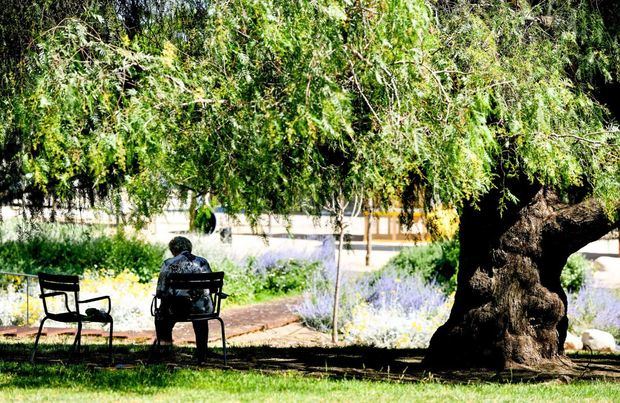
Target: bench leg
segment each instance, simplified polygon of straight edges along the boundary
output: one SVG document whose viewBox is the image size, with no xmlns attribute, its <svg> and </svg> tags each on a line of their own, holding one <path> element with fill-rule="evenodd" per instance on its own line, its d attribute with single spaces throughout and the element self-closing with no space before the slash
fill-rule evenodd
<svg viewBox="0 0 620 403">
<path fill-rule="evenodd" d="M 113 350 L 112 346 L 113 330 L 113 321 L 111 318 L 110 322 L 109 341 L 109 359 L 111 365 L 113 362 Z"/>
<path fill-rule="evenodd" d="M 222 343 L 223 350 L 224 364 L 227 365 L 227 349 L 226 344 L 225 329 L 223 320 L 219 317 L 215 318 L 220 322 L 221 329 Z"/>
<path fill-rule="evenodd" d="M 154 341 L 149 350 L 148 362 L 152 364 L 155 360 L 155 356 L 159 356 L 161 353 L 161 343 L 159 338 L 156 332 L 156 336 Z"/>
<path fill-rule="evenodd" d="M 151 346 L 149 349 L 148 362 L 151 363 L 154 361 L 155 353 L 156 350 L 158 345 L 158 340 L 157 335 Z"/>
<path fill-rule="evenodd" d="M 34 363 L 35 356 L 38 345 L 42 330 L 43 327 L 45 322 L 48 318 L 44 317 L 41 321 L 38 331 L 35 341 L 33 350 L 30 359 L 31 363 Z"/>
<path fill-rule="evenodd" d="M 81 342 L 81 337 L 82 323 L 78 321 L 78 325 L 75 338 L 72 347 L 72 353 L 76 353 L 76 348 L 78 353 L 80 352 Z"/>
</svg>

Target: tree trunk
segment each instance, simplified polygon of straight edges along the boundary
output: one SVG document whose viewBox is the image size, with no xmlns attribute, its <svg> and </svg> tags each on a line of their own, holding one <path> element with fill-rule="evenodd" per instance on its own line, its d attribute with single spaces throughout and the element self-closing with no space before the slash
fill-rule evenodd
<svg viewBox="0 0 620 403">
<path fill-rule="evenodd" d="M 370 266 L 371 257 L 372 249 L 372 231 L 373 209 L 373 200 L 369 198 L 367 206 L 368 214 L 368 219 L 365 230 L 366 234 L 366 249 L 365 264 L 367 267 Z"/>
<path fill-rule="evenodd" d="M 339 236 L 338 252 L 336 270 L 336 274 L 334 294 L 334 301 L 332 317 L 332 343 L 338 343 L 338 326 L 339 304 L 340 291 L 341 273 L 341 256 L 343 247 L 345 226 L 344 228 L 344 209 L 339 202 L 338 220 Z"/>
<path fill-rule="evenodd" d="M 195 223 L 197 207 L 197 196 L 195 192 L 191 191 L 190 192 L 189 217 L 189 231 L 192 232 L 195 230 Z"/>
<path fill-rule="evenodd" d="M 518 364 L 534 366 L 553 360 L 564 353 L 563 347 L 568 325 L 566 314 L 567 297 L 560 284 L 560 275 L 568 256 L 587 244 L 599 238 L 612 229 L 614 225 L 599 204 L 591 198 L 575 205 L 565 205 L 551 192 L 531 186 L 523 186 L 517 195 L 522 202 L 500 215 L 497 194 L 490 194 L 480 203 L 479 208 L 465 207 L 461 215 L 460 234 L 461 250 L 457 292 L 449 319 L 433 336 L 424 363 L 433 367 L 488 367 L 500 369 Z"/>
</svg>

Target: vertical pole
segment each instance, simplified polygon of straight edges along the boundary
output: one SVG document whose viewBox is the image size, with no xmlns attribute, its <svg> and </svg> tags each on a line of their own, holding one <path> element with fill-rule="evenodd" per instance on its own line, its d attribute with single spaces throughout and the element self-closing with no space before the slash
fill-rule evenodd
<svg viewBox="0 0 620 403">
<path fill-rule="evenodd" d="M 366 247 L 366 251 L 365 264 L 367 267 L 370 266 L 370 262 L 372 249 L 372 232 L 371 227 L 372 229 L 373 207 L 372 199 L 368 199 L 368 212 L 366 218 Z"/>
<path fill-rule="evenodd" d="M 190 190 L 189 218 L 189 228 L 188 228 L 190 232 L 195 230 L 195 224 L 197 205 L 197 196 L 195 192 Z"/>
<path fill-rule="evenodd" d="M 271 237 L 272 233 L 272 216 L 270 213 L 268 216 L 268 233 Z"/>
<path fill-rule="evenodd" d="M 26 315 L 26 325 L 30 324 L 29 323 L 29 285 L 30 283 L 29 278 L 31 277 L 26 276 L 26 306 L 27 310 Z"/>
<path fill-rule="evenodd" d="M 22 217 L 25 222 L 27 220 L 26 205 L 26 197 L 24 192 L 26 191 L 22 190 Z"/>
<path fill-rule="evenodd" d="M 338 325 L 339 303 L 340 290 L 341 272 L 341 259 L 344 237 L 344 202 L 338 201 L 338 213 L 339 240 L 337 260 L 335 285 L 334 296 L 334 302 L 332 316 L 332 342 L 336 344 L 338 343 Z"/>
</svg>

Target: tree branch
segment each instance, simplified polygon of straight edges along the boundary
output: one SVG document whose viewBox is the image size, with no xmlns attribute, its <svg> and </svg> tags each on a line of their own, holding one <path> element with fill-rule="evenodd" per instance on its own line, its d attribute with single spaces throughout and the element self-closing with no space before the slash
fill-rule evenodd
<svg viewBox="0 0 620 403">
<path fill-rule="evenodd" d="M 612 230 L 620 225 L 620 216 L 610 217 L 608 213 L 600 202 L 593 198 L 588 198 L 582 202 L 559 209 L 554 216 L 551 217 L 545 225 L 543 232 L 543 236 L 556 246 L 564 250 L 569 254 L 574 252 L 585 246 L 589 243 L 597 240 Z M 616 210 L 620 210 L 619 204 Z"/>
</svg>

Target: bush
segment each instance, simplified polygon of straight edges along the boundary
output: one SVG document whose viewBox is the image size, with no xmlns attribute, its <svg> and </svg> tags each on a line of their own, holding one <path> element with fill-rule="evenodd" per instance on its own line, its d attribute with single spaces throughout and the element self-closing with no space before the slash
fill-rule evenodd
<svg viewBox="0 0 620 403">
<path fill-rule="evenodd" d="M 274 265 L 266 267 L 257 272 L 256 292 L 264 291 L 276 294 L 280 294 L 298 291 L 305 289 L 311 276 L 319 267 L 321 263 L 314 261 L 308 261 L 294 259 L 290 260 L 278 260 Z"/>
<path fill-rule="evenodd" d="M 447 319 L 452 301 L 446 296 L 441 288 L 434 284 L 425 282 L 417 273 L 412 275 L 387 269 L 378 274 L 359 277 L 344 277 L 342 282 L 339 322 L 339 331 L 344 335 L 344 340 L 350 343 L 383 347 L 399 347 L 408 348 L 427 347 L 433 332 Z M 333 289 L 334 283 L 333 268 L 329 268 L 320 275 L 315 276 L 300 305 L 296 307 L 296 311 L 307 326 L 326 332 L 330 330 L 332 325 Z"/>
<path fill-rule="evenodd" d="M 569 258 L 561 274 L 561 285 L 569 292 L 574 292 L 580 290 L 584 283 L 587 273 L 591 267 L 591 263 L 581 254 L 572 254 Z"/>
<path fill-rule="evenodd" d="M 41 225 L 22 226 L 18 229 L 15 239 L 7 239 L 0 243 L 0 263 L 2 270 L 33 274 L 39 271 L 44 271 L 52 273 L 75 274 L 80 275 L 89 270 L 105 273 L 118 274 L 124 271 L 128 271 L 137 275 L 140 281 L 147 282 L 156 276 L 163 260 L 165 248 L 160 245 L 154 245 L 126 235 L 121 231 L 112 236 L 105 235 L 101 229 L 73 225 L 45 224 Z"/>
<path fill-rule="evenodd" d="M 216 217 L 214 212 L 207 205 L 203 205 L 197 209 L 196 212 L 193 225 L 196 230 L 202 233 L 206 234 L 210 234 L 214 232 L 216 225 Z"/>
<path fill-rule="evenodd" d="M 459 245 L 457 240 L 432 243 L 427 245 L 404 248 L 386 264 L 386 267 L 400 273 L 411 275 L 419 275 L 427 282 L 436 282 L 450 292 L 454 290 L 456 286 L 456 275 L 458 271 L 459 257 Z"/>
<path fill-rule="evenodd" d="M 213 271 L 221 271 L 225 272 L 224 285 L 223 291 L 230 295 L 226 301 L 233 303 L 243 303 L 251 301 L 255 298 L 256 281 L 256 277 L 252 276 L 246 265 L 239 264 L 230 259 L 225 257 L 217 259 L 210 259 L 209 262 Z"/>
<path fill-rule="evenodd" d="M 453 240 L 458 233 L 459 223 L 459 217 L 456 210 L 452 209 L 437 208 L 428 213 L 426 217 L 426 227 L 433 240 L 440 241 Z"/>
<path fill-rule="evenodd" d="M 248 256 L 242 259 L 231 259 L 220 247 L 215 247 L 204 239 L 198 239 L 194 248 L 196 254 L 204 256 L 209 262 L 213 271 L 225 271 L 225 282 L 224 291 L 230 295 L 228 301 L 235 303 L 243 303 L 259 299 L 265 296 L 271 296 L 282 295 L 303 290 L 321 265 L 321 248 L 308 250 L 295 250 L 287 249 L 269 250 L 257 256 Z"/>
<path fill-rule="evenodd" d="M 140 283 L 137 274 L 126 272 L 122 272 L 114 276 L 97 272 L 85 272 L 84 277 L 80 282 L 80 294 L 81 300 L 103 295 L 111 296 L 112 308 L 111 314 L 114 318 L 114 330 L 131 330 L 152 329 L 154 325 L 153 319 L 150 313 L 150 306 L 154 289 L 154 284 L 146 283 Z M 30 289 L 29 322 L 26 321 L 26 296 L 25 289 L 11 286 L 0 289 L 0 298 L 3 302 L 0 306 L 0 325 L 37 325 L 44 314 L 40 300 L 34 296 L 35 292 L 34 288 Z M 62 312 L 66 310 L 63 297 L 51 297 L 47 299 L 48 309 L 52 312 Z M 97 301 L 80 307 L 82 313 L 89 307 L 107 308 L 107 302 Z M 63 327 L 67 325 L 60 322 L 49 321 L 46 326 L 58 326 Z M 86 328 L 99 328 L 102 324 L 96 323 L 85 323 Z M 70 294 L 69 299 L 72 308 L 72 298 Z"/>
<path fill-rule="evenodd" d="M 569 321 L 569 329 L 576 334 L 580 334 L 585 330 L 589 328 L 594 328 L 606 331 L 612 333 L 618 341 L 620 338 L 620 296 L 612 290 L 601 288 L 595 288 L 590 282 L 585 281 L 582 287 L 577 291 L 568 295 L 568 305 L 567 314 Z"/>
</svg>

